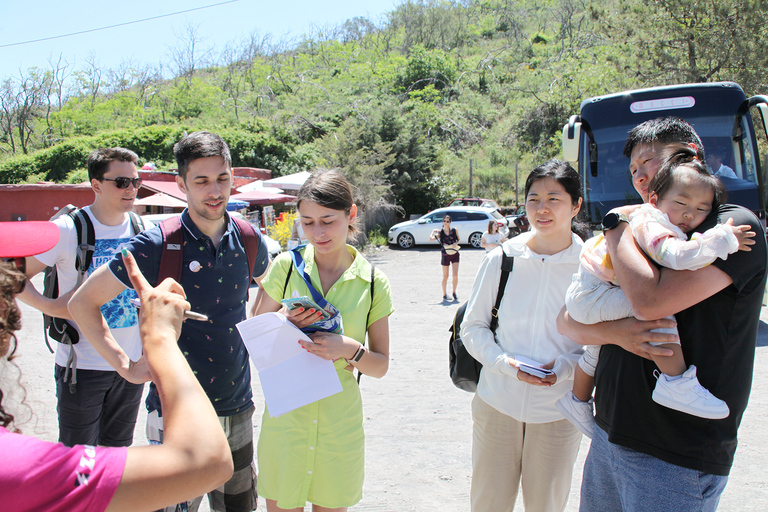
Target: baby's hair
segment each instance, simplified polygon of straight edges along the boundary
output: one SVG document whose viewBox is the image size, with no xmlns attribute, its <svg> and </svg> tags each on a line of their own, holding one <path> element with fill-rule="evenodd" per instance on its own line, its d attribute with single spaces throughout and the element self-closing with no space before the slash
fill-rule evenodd
<svg viewBox="0 0 768 512">
<path fill-rule="evenodd" d="M 649 188 L 650 193 L 656 194 L 659 199 L 663 199 L 674 184 L 679 183 L 687 177 L 700 183 L 710 186 L 714 192 L 713 205 L 713 210 L 726 202 L 727 192 L 721 181 L 709 172 L 706 166 L 699 157 L 696 150 L 685 144 L 674 144 L 667 147 L 662 156 L 663 165 L 651 181 Z"/>
</svg>

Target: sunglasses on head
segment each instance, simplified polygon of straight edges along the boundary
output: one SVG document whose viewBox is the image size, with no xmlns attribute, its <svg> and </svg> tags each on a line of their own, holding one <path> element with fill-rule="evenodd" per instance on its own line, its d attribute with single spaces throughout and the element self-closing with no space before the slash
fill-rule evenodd
<svg viewBox="0 0 768 512">
<path fill-rule="evenodd" d="M 26 274 L 26 259 L 23 257 L 18 257 L 14 258 L 3 258 L 4 263 L 5 262 L 22 274 Z M 27 280 L 25 275 L 21 281 L 18 288 L 14 293 L 19 294 L 24 290 Z"/>
<path fill-rule="evenodd" d="M 101 178 L 100 181 L 109 181 L 114 182 L 116 187 L 119 189 L 127 189 L 130 183 L 137 189 L 141 186 L 142 182 L 142 178 L 117 177 L 113 179 L 105 178 Z"/>
</svg>

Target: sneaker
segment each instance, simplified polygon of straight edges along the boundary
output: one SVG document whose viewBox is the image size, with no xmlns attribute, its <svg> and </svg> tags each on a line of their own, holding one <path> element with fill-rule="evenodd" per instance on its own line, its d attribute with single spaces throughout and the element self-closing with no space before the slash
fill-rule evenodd
<svg viewBox="0 0 768 512">
<path fill-rule="evenodd" d="M 586 402 L 584 402 L 575 397 L 572 391 L 570 391 L 559 399 L 555 404 L 557 408 L 564 416 L 569 421 L 581 431 L 588 438 L 592 439 L 595 426 L 595 422 L 593 412 L 593 398 Z"/>
<path fill-rule="evenodd" d="M 458 298 L 456 292 L 453 292 L 453 299 L 456 301 L 458 301 Z"/>
<path fill-rule="evenodd" d="M 726 403 L 713 395 L 700 384 L 696 376 L 696 367 L 692 364 L 681 377 L 671 381 L 666 374 L 659 374 L 655 388 L 652 395 L 653 400 L 660 405 L 682 412 L 707 419 L 719 419 L 726 418 L 730 411 Z"/>
<path fill-rule="evenodd" d="M 443 297 L 443 300 L 446 301 L 450 301 L 451 299 L 449 295 L 447 294 L 446 293 Z"/>
</svg>

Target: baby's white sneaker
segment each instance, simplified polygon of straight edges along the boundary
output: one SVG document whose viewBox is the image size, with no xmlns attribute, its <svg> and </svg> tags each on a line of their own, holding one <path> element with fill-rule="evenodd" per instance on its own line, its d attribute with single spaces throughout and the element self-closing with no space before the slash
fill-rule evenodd
<svg viewBox="0 0 768 512">
<path fill-rule="evenodd" d="M 571 390 L 556 402 L 556 407 L 564 416 L 569 421 L 580 430 L 583 434 L 591 439 L 593 436 L 593 431 L 595 427 L 595 423 L 593 409 L 593 398 L 586 402 L 584 402 L 575 397 Z"/>
<path fill-rule="evenodd" d="M 678 378 L 671 381 L 666 374 L 660 373 L 657 378 L 657 383 L 653 392 L 652 397 L 655 402 L 661 405 L 681 412 L 708 419 L 721 419 L 727 417 L 730 411 L 726 403 L 713 395 L 700 384 L 696 376 L 696 367 L 692 365 Z"/>
</svg>

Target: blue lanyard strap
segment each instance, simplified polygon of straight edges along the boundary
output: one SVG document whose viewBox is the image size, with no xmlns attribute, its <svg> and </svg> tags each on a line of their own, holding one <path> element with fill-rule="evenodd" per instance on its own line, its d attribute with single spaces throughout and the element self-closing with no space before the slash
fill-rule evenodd
<svg viewBox="0 0 768 512">
<path fill-rule="evenodd" d="M 291 257 L 294 265 L 299 273 L 302 277 L 311 293 L 313 300 L 319 305 L 324 308 L 326 307 L 327 303 L 326 299 L 322 295 L 313 285 L 310 278 L 305 269 L 305 263 L 298 249 L 290 250 Z"/>
</svg>

